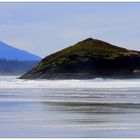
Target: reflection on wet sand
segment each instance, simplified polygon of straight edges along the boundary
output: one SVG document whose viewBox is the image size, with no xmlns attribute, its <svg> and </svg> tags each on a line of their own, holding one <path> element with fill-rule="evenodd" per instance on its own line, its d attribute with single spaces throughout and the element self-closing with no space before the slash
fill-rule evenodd
<svg viewBox="0 0 140 140">
<path fill-rule="evenodd" d="M 69 124 L 74 123 L 84 124 L 103 124 L 111 122 L 111 123 L 116 122 L 120 123 L 121 119 L 117 118 L 120 116 L 121 118 L 123 117 L 127 117 L 127 115 L 135 113 L 135 114 L 140 113 L 140 104 L 126 103 L 105 103 L 83 102 L 66 102 L 62 101 L 64 102 L 43 102 L 44 107 L 47 106 L 47 110 L 44 109 L 44 111 L 56 112 L 60 112 L 59 113 L 61 117 L 57 120 L 57 117 L 55 121 L 57 121 Z M 69 116 L 66 115 L 67 117 L 65 118 L 65 114 L 69 114 Z M 125 118 L 125 122 L 126 120 L 127 122 L 127 118 Z M 124 119 L 122 119 L 123 120 L 124 122 Z"/>
<path fill-rule="evenodd" d="M 10 77 L 3 82 L 4 78 L 0 79 L 1 84 L 0 85 L 0 137 L 140 137 L 140 87 L 140 80 L 130 80 L 126 81 L 120 80 L 108 80 L 106 81 L 102 79 L 98 80 L 77 80 L 45 81 L 25 81 L 14 79 Z"/>
</svg>

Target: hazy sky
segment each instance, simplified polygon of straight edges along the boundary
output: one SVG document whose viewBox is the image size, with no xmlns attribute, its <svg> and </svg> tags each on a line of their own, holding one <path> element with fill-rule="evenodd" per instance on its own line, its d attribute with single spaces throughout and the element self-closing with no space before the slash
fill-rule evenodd
<svg viewBox="0 0 140 140">
<path fill-rule="evenodd" d="M 22 49 L 29 51 L 40 56 L 44 57 L 49 54 L 69 46 L 77 42 L 90 37 L 103 40 L 109 42 L 113 44 L 132 49 L 140 50 L 140 3 L 0 3 L 0 40 L 13 46 Z"/>
</svg>

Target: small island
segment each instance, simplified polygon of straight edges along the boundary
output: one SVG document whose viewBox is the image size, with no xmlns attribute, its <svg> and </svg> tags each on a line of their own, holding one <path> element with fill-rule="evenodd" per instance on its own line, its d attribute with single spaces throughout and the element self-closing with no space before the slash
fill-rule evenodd
<svg viewBox="0 0 140 140">
<path fill-rule="evenodd" d="M 87 39 L 82 41 L 74 45 L 62 50 L 50 55 L 45 58 L 34 68 L 19 78 L 24 79 L 76 79 L 89 79 L 101 77 L 102 78 L 135 78 L 140 77 L 140 52 L 138 51 L 129 50 L 121 47 L 116 46 L 106 42 L 100 40 L 89 38 Z"/>
</svg>

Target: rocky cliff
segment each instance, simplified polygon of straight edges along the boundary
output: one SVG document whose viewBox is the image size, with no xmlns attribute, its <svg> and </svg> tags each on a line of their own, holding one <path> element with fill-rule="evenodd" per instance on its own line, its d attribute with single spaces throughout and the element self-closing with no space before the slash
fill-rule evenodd
<svg viewBox="0 0 140 140">
<path fill-rule="evenodd" d="M 126 78 L 137 77 L 139 72 L 140 66 L 140 52 L 136 51 L 134 51 L 119 47 L 97 39 L 88 38 L 88 39 L 82 41 L 74 45 L 55 53 L 50 55 L 45 58 L 34 68 L 19 78 L 30 79 L 41 78 L 52 79 L 87 79 L 99 77 L 108 78 Z"/>
</svg>

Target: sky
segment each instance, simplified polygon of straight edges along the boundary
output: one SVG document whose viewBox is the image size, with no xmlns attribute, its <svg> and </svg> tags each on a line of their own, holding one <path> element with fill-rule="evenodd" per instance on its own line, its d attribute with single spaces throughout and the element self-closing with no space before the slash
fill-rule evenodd
<svg viewBox="0 0 140 140">
<path fill-rule="evenodd" d="M 0 40 L 17 48 L 25 50 L 35 54 L 39 56 L 44 57 L 50 54 L 67 47 L 72 45 L 80 41 L 90 37 L 97 39 L 103 40 L 112 44 L 131 49 L 140 51 L 140 3 L 0 3 Z"/>
</svg>

